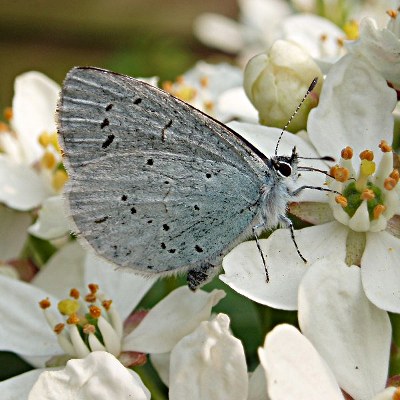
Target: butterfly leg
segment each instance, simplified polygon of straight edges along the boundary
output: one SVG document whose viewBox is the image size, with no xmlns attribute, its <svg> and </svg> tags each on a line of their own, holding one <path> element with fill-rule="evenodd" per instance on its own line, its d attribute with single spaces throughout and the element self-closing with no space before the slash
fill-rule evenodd
<svg viewBox="0 0 400 400">
<path fill-rule="evenodd" d="M 303 185 L 305 186 L 302 186 L 293 191 L 292 194 L 293 196 L 297 196 L 299 193 L 305 189 L 311 189 L 320 191 L 324 191 L 341 195 L 341 193 L 334 190 L 332 190 L 328 188 L 319 187 L 315 186 Z"/>
<path fill-rule="evenodd" d="M 190 290 L 194 291 L 208 282 L 215 273 L 216 269 L 215 266 L 209 263 L 204 263 L 199 266 L 189 270 L 187 274 L 187 283 Z"/>
<path fill-rule="evenodd" d="M 305 263 L 307 263 L 307 261 L 301 253 L 298 247 L 297 243 L 295 239 L 293 224 L 291 220 L 286 216 L 284 215 L 280 215 L 279 218 L 280 221 L 283 226 L 287 227 L 290 231 L 291 237 L 294 244 L 297 252 L 300 257 L 304 262 Z"/>
<path fill-rule="evenodd" d="M 263 224 L 259 224 L 252 227 L 253 235 L 255 239 L 257 247 L 261 256 L 264 267 L 266 277 L 266 281 L 269 282 L 269 275 L 265 258 L 260 245 L 259 238 L 257 234 L 257 229 L 262 227 L 265 225 Z"/>
</svg>

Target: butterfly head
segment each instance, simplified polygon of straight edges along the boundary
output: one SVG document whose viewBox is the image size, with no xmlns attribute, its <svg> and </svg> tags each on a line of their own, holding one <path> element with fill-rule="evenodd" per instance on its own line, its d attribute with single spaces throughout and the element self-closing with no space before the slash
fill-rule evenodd
<svg viewBox="0 0 400 400">
<path fill-rule="evenodd" d="M 293 147 L 291 156 L 277 156 L 279 155 L 274 156 L 269 159 L 269 166 L 275 173 L 279 177 L 284 179 L 293 176 L 297 176 L 298 155 L 295 147 Z"/>
</svg>

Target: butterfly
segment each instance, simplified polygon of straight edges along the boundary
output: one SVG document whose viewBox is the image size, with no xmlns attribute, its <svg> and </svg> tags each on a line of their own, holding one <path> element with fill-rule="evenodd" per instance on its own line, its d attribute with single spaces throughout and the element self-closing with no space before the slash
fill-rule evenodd
<svg viewBox="0 0 400 400">
<path fill-rule="evenodd" d="M 265 259 L 259 244 L 258 231 L 271 229 L 279 225 L 289 227 L 298 253 L 303 259 L 295 241 L 292 222 L 286 215 L 288 205 L 306 186 L 291 189 L 298 179 L 299 157 L 294 147 L 291 155 L 275 155 L 269 158 L 232 129 L 162 90 L 137 79 L 94 67 L 75 67 L 68 73 L 63 85 L 57 111 L 58 130 L 64 163 L 70 178 L 65 191 L 66 201 L 78 238 L 96 253 L 119 267 L 128 268 L 143 275 L 167 275 L 187 271 L 188 286 L 194 290 L 208 281 L 217 273 L 223 257 L 240 242 L 254 236 L 264 264 L 267 281 L 268 275 Z M 307 93 L 315 86 L 315 80 Z"/>
</svg>

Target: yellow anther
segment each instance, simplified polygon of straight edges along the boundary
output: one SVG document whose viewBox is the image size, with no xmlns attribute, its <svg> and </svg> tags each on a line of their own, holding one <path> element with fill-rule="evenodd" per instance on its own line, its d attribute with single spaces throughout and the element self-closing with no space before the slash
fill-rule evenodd
<svg viewBox="0 0 400 400">
<path fill-rule="evenodd" d="M 339 47 L 343 47 L 344 45 L 344 39 L 340 38 L 338 38 L 337 37 L 336 42 L 338 46 Z"/>
<path fill-rule="evenodd" d="M 162 86 L 163 90 L 164 90 L 170 93 L 172 92 L 173 84 L 171 81 L 166 81 L 162 83 Z"/>
<path fill-rule="evenodd" d="M 360 195 L 360 198 L 363 200 L 371 200 L 375 198 L 375 196 L 374 192 L 370 189 L 364 189 Z"/>
<path fill-rule="evenodd" d="M 61 314 L 66 315 L 71 315 L 75 313 L 79 310 L 80 306 L 78 300 L 65 299 L 61 300 L 58 304 L 58 309 Z"/>
<path fill-rule="evenodd" d="M 364 160 L 373 161 L 374 157 L 374 153 L 370 150 L 365 150 L 361 152 L 359 156 L 361 160 Z"/>
<path fill-rule="evenodd" d="M 54 189 L 58 192 L 59 191 L 63 188 L 68 179 L 68 176 L 66 172 L 62 170 L 56 170 L 53 175 L 52 180 L 52 185 Z"/>
<path fill-rule="evenodd" d="M 10 130 L 9 124 L 8 126 L 6 123 L 5 123 L 1 121 L 0 122 L 0 133 L 3 132 L 9 132 Z"/>
<path fill-rule="evenodd" d="M 341 152 L 341 157 L 346 160 L 352 159 L 353 155 L 353 150 L 350 146 L 346 146 Z"/>
<path fill-rule="evenodd" d="M 375 206 L 373 210 L 373 217 L 374 219 L 378 219 L 381 214 L 385 211 L 386 207 L 382 204 L 379 204 Z"/>
<path fill-rule="evenodd" d="M 101 316 L 101 309 L 98 307 L 93 305 L 89 307 L 89 312 L 92 317 L 97 319 L 98 318 Z"/>
<path fill-rule="evenodd" d="M 347 207 L 348 203 L 347 199 L 346 197 L 341 195 L 337 195 L 335 198 L 336 203 L 343 207 L 343 208 Z"/>
<path fill-rule="evenodd" d="M 196 97 L 197 93 L 196 89 L 192 87 L 188 86 L 183 86 L 181 87 L 173 93 L 174 95 L 182 100 L 187 101 L 187 102 L 192 100 Z"/>
<path fill-rule="evenodd" d="M 176 79 L 176 82 L 179 84 L 183 84 L 185 80 L 184 76 L 180 75 L 182 76 L 178 76 Z"/>
<path fill-rule="evenodd" d="M 40 162 L 42 167 L 50 170 L 55 168 L 57 162 L 56 158 L 53 153 L 49 152 L 50 151 L 45 151 L 42 157 Z"/>
<path fill-rule="evenodd" d="M 357 40 L 359 37 L 359 25 L 357 21 L 353 20 L 351 20 L 344 24 L 344 25 L 343 29 L 346 35 L 346 39 L 349 40 Z"/>
<path fill-rule="evenodd" d="M 53 329 L 53 330 L 56 334 L 60 334 L 64 329 L 65 328 L 65 324 L 63 323 L 59 323 L 57 324 L 56 324 L 54 328 Z"/>
<path fill-rule="evenodd" d="M 39 303 L 40 308 L 45 309 L 49 308 L 51 306 L 51 302 L 50 302 L 49 298 L 48 298 L 41 300 Z"/>
<path fill-rule="evenodd" d="M 39 135 L 38 140 L 39 144 L 44 148 L 46 148 L 51 142 L 51 134 L 47 133 L 49 132 L 44 131 Z"/>
<path fill-rule="evenodd" d="M 323 32 L 320 36 L 320 41 L 323 42 L 327 41 L 328 37 L 328 35 L 324 33 Z"/>
<path fill-rule="evenodd" d="M 380 148 L 382 152 L 387 153 L 385 152 L 390 152 L 392 151 L 392 147 L 384 140 L 382 140 L 379 145 L 379 149 Z"/>
</svg>

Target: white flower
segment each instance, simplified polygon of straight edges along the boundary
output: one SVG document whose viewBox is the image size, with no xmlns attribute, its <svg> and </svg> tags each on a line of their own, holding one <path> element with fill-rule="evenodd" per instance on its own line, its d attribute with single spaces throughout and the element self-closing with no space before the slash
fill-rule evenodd
<svg viewBox="0 0 400 400">
<path fill-rule="evenodd" d="M 232 335 L 229 329 L 229 317 L 224 314 L 218 314 L 213 320 L 203 322 L 190 334 L 178 342 L 171 352 L 170 364 L 169 395 L 170 400 L 183 400 L 187 399 L 200 400 L 216 400 L 223 399 L 242 400 L 247 398 L 248 386 L 247 368 L 243 346 L 240 341 Z"/>
<path fill-rule="evenodd" d="M 28 72 L 17 77 L 15 81 L 15 91 L 10 122 L 10 132 L 3 132 L 0 136 L 0 147 L 2 151 L 0 155 L 0 201 L 8 206 L 17 210 L 26 211 L 38 206 L 49 196 L 60 191 L 66 179 L 66 173 L 57 168 L 61 160 L 56 135 L 55 117 L 56 105 L 60 88 L 57 84 L 39 72 Z"/>
<path fill-rule="evenodd" d="M 246 66 L 244 74 L 244 87 L 246 94 L 259 113 L 260 124 L 277 127 L 284 127 L 306 92 L 314 78 L 318 78 L 319 82 L 302 105 L 288 129 L 295 132 L 305 128 L 308 114 L 311 108 L 317 105 L 322 83 L 322 74 L 319 68 L 307 53 L 300 47 L 288 41 L 278 40 L 273 44 L 268 53 L 262 53 L 252 58 Z"/>
<path fill-rule="evenodd" d="M 354 263 L 361 266 L 362 282 L 367 296 L 376 306 L 389 311 L 400 312 L 400 292 L 397 284 L 398 270 L 400 263 L 400 240 L 395 234 L 392 224 L 399 225 L 395 216 L 400 214 L 399 199 L 399 189 L 390 151 L 377 149 L 382 140 L 391 143 L 393 136 L 393 110 L 396 104 L 396 92 L 388 86 L 386 81 L 365 57 L 348 54 L 333 66 L 326 78 L 321 94 L 319 105 L 311 111 L 308 121 L 308 138 L 317 151 L 308 150 L 300 147 L 299 138 L 284 136 L 287 148 L 296 145 L 301 156 L 338 156 L 344 147 L 350 146 L 356 156 L 367 149 L 373 151 L 376 174 L 369 173 L 363 178 L 368 185 L 376 185 L 383 193 L 383 199 L 376 197 L 381 209 L 365 214 L 365 201 L 357 211 L 352 222 L 345 218 L 343 210 L 338 211 L 338 205 L 330 200 L 330 196 L 314 190 L 304 191 L 299 198 L 300 203 L 290 210 L 299 217 L 316 225 L 296 231 L 296 241 L 304 257 L 309 261 L 306 265 L 299 257 L 293 245 L 288 245 L 289 233 L 285 230 L 277 230 L 266 240 L 261 241 L 270 269 L 270 281 L 268 285 L 264 283 L 261 259 L 254 242 L 243 243 L 231 252 L 223 262 L 225 273 L 221 278 L 236 290 L 254 300 L 278 308 L 297 309 L 297 289 L 309 266 L 319 259 L 334 256 L 350 265 Z M 236 123 L 230 125 L 265 153 L 266 148 L 272 153 L 276 139 L 267 136 L 272 129 Z M 357 161 L 353 157 L 353 166 L 348 166 L 357 182 L 362 180 L 359 173 L 364 174 L 361 160 Z M 312 181 L 311 186 L 323 185 L 316 172 L 308 174 Z M 385 188 L 385 179 L 391 181 L 393 189 Z M 397 64 L 395 57 L 393 67 L 395 73 Z M 352 182 L 348 180 L 346 187 Z"/>
<path fill-rule="evenodd" d="M 73 359 L 67 362 L 65 368 L 58 370 L 46 371 L 41 374 L 29 394 L 28 400 L 40 400 L 44 399 L 49 400 L 72 399 L 79 400 L 94 399 L 118 399 L 131 398 L 135 400 L 150 400 L 151 396 L 149 390 L 145 387 L 138 374 L 131 370 L 127 369 L 113 356 L 109 352 L 98 351 L 88 354 L 84 359 Z"/>
<path fill-rule="evenodd" d="M 200 60 L 195 66 L 180 77 L 174 82 L 164 82 L 163 89 L 209 115 L 221 121 L 227 121 L 235 117 L 249 114 L 250 118 L 254 116 L 255 112 L 253 108 L 244 94 L 242 84 L 243 77 L 240 69 L 225 63 L 213 65 Z M 230 99 L 234 92 L 234 101 Z"/>
<path fill-rule="evenodd" d="M 195 20 L 194 27 L 194 33 L 202 42 L 209 46 L 217 48 L 230 53 L 241 53 L 240 57 L 245 63 L 252 56 L 268 48 L 279 36 L 279 29 L 280 25 L 286 16 L 290 15 L 292 11 L 286 2 L 281 0 L 238 0 L 240 11 L 239 22 L 227 18 L 216 14 L 207 13 L 202 15 Z"/>
<path fill-rule="evenodd" d="M 127 334 L 123 334 L 122 323 L 136 306 L 152 284 L 152 280 L 121 272 L 116 272 L 110 264 L 84 252 L 76 242 L 65 246 L 54 256 L 30 285 L 0 275 L 0 285 L 1 289 L 0 306 L 3 322 L 0 327 L 0 349 L 15 352 L 37 367 L 43 367 L 48 360 L 52 358 L 52 364 L 71 358 L 84 357 L 92 351 L 105 350 L 121 358 L 125 362 L 131 361 L 132 352 L 168 352 L 184 336 L 191 332 L 201 321 L 209 318 L 212 308 L 224 295 L 223 291 L 191 293 L 185 286 L 174 291 L 154 307 L 134 330 Z M 52 330 L 59 321 L 49 309 L 45 310 L 45 319 L 37 304 L 39 300 L 46 299 L 52 304 L 57 304 L 71 287 L 78 288 L 83 291 L 87 283 L 97 282 L 101 290 L 97 291 L 96 286 L 91 286 L 91 300 L 96 302 L 112 299 L 112 304 L 103 303 L 104 310 L 100 310 L 102 315 L 98 317 L 96 327 L 102 334 L 103 342 L 99 342 L 91 333 L 91 327 L 87 326 L 86 334 L 92 338 L 86 343 L 78 331 L 75 316 L 71 314 L 70 324 L 56 327 L 57 335 Z M 62 302 L 59 308 L 65 312 L 71 307 L 79 306 L 81 310 L 86 306 L 84 301 L 76 296 L 77 289 L 70 294 L 76 297 L 76 304 L 72 301 Z M 31 340 L 26 340 L 26 331 L 32 335 Z M 107 293 L 111 297 L 106 297 L 103 293 Z M 51 327 L 46 324 L 46 317 Z"/>
</svg>

